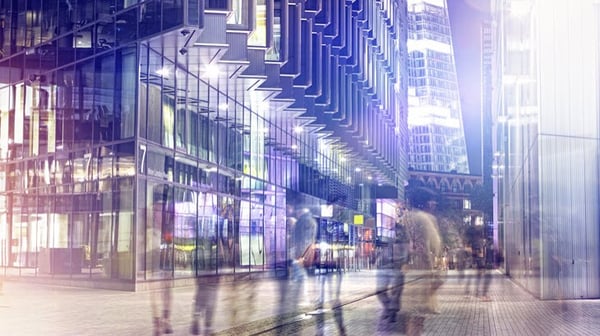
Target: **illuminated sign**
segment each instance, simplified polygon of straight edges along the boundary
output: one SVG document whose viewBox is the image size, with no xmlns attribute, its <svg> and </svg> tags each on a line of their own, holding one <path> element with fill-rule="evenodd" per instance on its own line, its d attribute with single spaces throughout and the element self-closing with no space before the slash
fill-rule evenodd
<svg viewBox="0 0 600 336">
<path fill-rule="evenodd" d="M 353 221 L 355 225 L 363 225 L 364 223 L 364 216 L 362 215 L 354 215 L 354 219 Z"/>
</svg>

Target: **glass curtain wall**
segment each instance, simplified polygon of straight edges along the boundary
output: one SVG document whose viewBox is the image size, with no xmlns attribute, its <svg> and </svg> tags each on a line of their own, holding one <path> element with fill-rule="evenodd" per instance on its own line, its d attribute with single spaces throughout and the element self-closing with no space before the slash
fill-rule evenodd
<svg viewBox="0 0 600 336">
<path fill-rule="evenodd" d="M 301 131 L 292 120 L 270 112 L 268 104 L 257 104 L 239 91 L 237 85 L 225 76 L 210 76 L 205 70 L 206 64 L 195 65 L 189 56 L 168 52 L 162 39 L 151 39 L 140 47 L 139 105 L 138 184 L 138 279 L 151 279 L 163 275 L 165 270 L 174 277 L 266 271 L 284 267 L 286 262 L 286 209 L 290 189 L 318 197 L 314 202 L 335 202 L 347 209 L 357 209 L 348 163 L 334 160 L 341 154 L 332 152 L 326 140 L 315 137 L 308 129 Z M 337 230 L 347 236 L 336 240 L 347 245 L 348 235 L 357 236 L 347 211 L 339 211 Z"/>
<path fill-rule="evenodd" d="M 133 7 L 138 1 L 14 1 L 3 7 L 0 34 L 0 166 L 2 178 L 0 197 L 0 264 L 12 275 L 65 278 L 133 280 L 133 231 L 134 225 L 133 204 L 135 147 L 133 143 L 136 105 L 136 90 L 123 90 L 136 80 L 138 7 Z"/>
<path fill-rule="evenodd" d="M 140 198 L 146 201 L 138 205 L 138 214 L 146 219 L 139 223 L 147 228 L 138 230 L 140 237 L 138 249 L 147 251 L 145 266 L 138 267 L 139 274 L 149 279 L 167 269 L 175 278 L 206 274 L 222 274 L 269 270 L 285 263 L 285 188 L 274 183 L 294 180 L 290 173 L 292 162 L 281 158 L 281 153 L 272 156 L 265 142 L 271 132 L 275 133 L 283 131 L 268 122 L 259 107 L 251 110 L 235 92 L 228 92 L 230 86 L 226 79 L 209 76 L 202 72 L 193 73 L 188 70 L 193 67 L 187 58 L 172 60 L 169 55 L 161 52 L 161 42 L 151 42 L 141 47 L 140 102 L 140 155 L 139 170 Z M 162 216 L 166 212 L 173 216 Z"/>
<path fill-rule="evenodd" d="M 181 24 L 183 1 L 13 1 L 3 13 L 0 73 L 0 264 L 11 274 L 130 282 L 154 278 L 160 273 L 175 277 L 273 270 L 286 264 L 286 212 L 290 190 L 311 196 L 311 202 L 295 202 L 295 206 L 335 204 L 334 216 L 326 220 L 325 231 L 335 226 L 339 236 L 325 236 L 329 242 L 354 242 L 353 212 L 364 210 L 366 190 L 357 193 L 354 187 L 360 177 L 335 142 L 279 105 L 249 94 L 244 78 L 238 78 L 227 68 L 216 78 L 206 74 L 204 61 L 191 57 L 194 47 L 185 54 L 178 47 L 180 32 L 168 30 Z M 287 57 L 285 32 L 289 11 L 278 1 L 256 1 L 257 10 L 247 11 L 245 1 L 207 1 L 209 8 L 233 10 L 229 26 L 238 29 L 257 28 L 251 38 L 253 45 L 267 48 L 277 45 L 270 59 Z M 226 15 L 217 9 L 213 15 Z M 272 19 L 277 22 L 271 32 Z"/>
</svg>

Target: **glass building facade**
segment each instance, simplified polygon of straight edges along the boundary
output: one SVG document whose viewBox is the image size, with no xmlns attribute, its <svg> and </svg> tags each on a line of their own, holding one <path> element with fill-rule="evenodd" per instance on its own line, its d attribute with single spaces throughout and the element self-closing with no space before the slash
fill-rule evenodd
<svg viewBox="0 0 600 336">
<path fill-rule="evenodd" d="M 495 21 L 495 44 L 500 56 L 496 61 L 499 85 L 494 100 L 494 138 L 498 200 L 497 214 L 503 226 L 506 270 L 517 282 L 537 296 L 544 299 L 579 298 L 600 298 L 600 222 L 599 203 L 600 77 L 600 5 L 594 0 L 563 1 L 531 0 L 493 1 L 493 10 Z"/>
<path fill-rule="evenodd" d="M 330 246 L 326 256 L 350 265 L 368 257 L 376 237 L 376 198 L 403 198 L 401 186 L 407 174 L 407 71 L 400 65 L 406 63 L 406 1 L 394 0 L 371 1 L 185 0 L 161 1 L 110 0 L 82 1 L 42 0 L 0 1 L 0 267 L 5 276 L 52 279 L 78 285 L 134 289 L 163 275 L 184 281 L 200 276 L 248 273 L 274 274 L 287 265 L 287 219 L 308 210 L 319 223 L 318 239 Z"/>
<path fill-rule="evenodd" d="M 412 169 L 423 171 L 450 172 L 469 174 L 469 167 L 463 128 L 462 115 L 455 65 L 451 31 L 446 0 L 408 0 L 409 37 L 407 42 L 409 55 L 408 67 L 409 71 L 409 114 L 408 123 L 410 131 L 409 164 Z"/>
</svg>

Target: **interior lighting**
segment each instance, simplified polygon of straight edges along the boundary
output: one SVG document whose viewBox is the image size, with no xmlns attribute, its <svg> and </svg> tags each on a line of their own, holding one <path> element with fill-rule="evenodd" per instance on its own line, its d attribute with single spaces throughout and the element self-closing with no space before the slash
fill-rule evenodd
<svg viewBox="0 0 600 336">
<path fill-rule="evenodd" d="M 210 63 L 206 65 L 205 70 L 205 75 L 210 78 L 215 78 L 219 76 L 220 72 L 220 70 L 217 64 L 211 63 Z"/>
<path fill-rule="evenodd" d="M 170 72 L 168 68 L 166 67 L 164 67 L 157 70 L 156 69 L 156 74 L 160 75 L 161 77 L 168 78 L 170 74 Z"/>
<path fill-rule="evenodd" d="M 295 134 L 296 133 L 302 133 L 303 131 L 303 130 L 302 126 L 295 126 L 293 130 Z"/>
</svg>

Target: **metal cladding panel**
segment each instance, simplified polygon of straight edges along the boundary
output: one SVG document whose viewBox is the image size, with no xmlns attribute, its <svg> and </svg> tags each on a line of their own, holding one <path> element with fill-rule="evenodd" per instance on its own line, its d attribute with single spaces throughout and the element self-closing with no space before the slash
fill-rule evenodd
<svg viewBox="0 0 600 336">
<path fill-rule="evenodd" d="M 249 67 L 244 71 L 243 75 L 248 76 L 255 76 L 266 77 L 267 75 L 266 63 L 264 62 L 265 52 L 263 49 L 247 49 L 247 56 L 250 63 Z"/>
<path fill-rule="evenodd" d="M 226 16 L 218 13 L 204 13 L 204 29 L 198 40 L 195 42 L 198 44 L 223 44 L 227 43 L 227 26 L 226 22 L 227 18 Z"/>
<path fill-rule="evenodd" d="M 598 286 L 600 255 L 598 248 L 598 219 L 600 215 L 598 208 L 598 184 L 585 182 L 597 180 L 598 162 L 598 142 L 594 140 L 568 139 L 559 137 L 543 136 L 541 142 L 541 154 L 545 159 L 541 160 L 540 173 L 541 186 L 540 191 L 542 197 L 540 201 L 541 240 L 543 264 L 542 290 L 541 297 L 545 299 L 572 298 L 591 298 L 599 296 Z"/>
<path fill-rule="evenodd" d="M 227 51 L 223 57 L 223 60 L 242 61 L 247 61 L 248 59 L 247 34 L 242 31 L 239 32 L 235 31 L 227 32 L 226 38 L 228 46 Z"/>
</svg>

